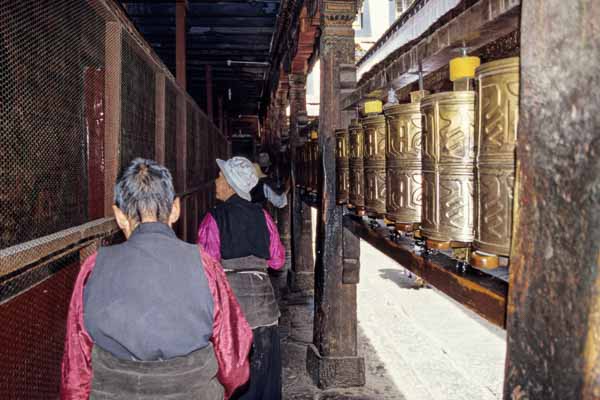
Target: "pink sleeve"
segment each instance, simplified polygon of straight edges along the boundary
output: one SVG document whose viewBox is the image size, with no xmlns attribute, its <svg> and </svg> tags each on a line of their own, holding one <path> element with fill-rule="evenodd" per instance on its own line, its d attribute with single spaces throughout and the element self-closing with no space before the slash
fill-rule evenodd
<svg viewBox="0 0 600 400">
<path fill-rule="evenodd" d="M 198 243 L 210 256 L 216 260 L 221 260 L 220 241 L 220 235 L 218 227 L 215 220 L 211 214 L 207 213 L 200 226 L 198 233 Z"/>
<path fill-rule="evenodd" d="M 61 379 L 60 400 L 88 400 L 90 392 L 93 373 L 91 363 L 91 355 L 93 344 L 93 340 L 85 329 L 83 315 L 83 294 L 84 286 L 95 265 L 96 252 L 85 260 L 76 279 L 67 317 L 65 343 L 61 369 Z"/>
<path fill-rule="evenodd" d="M 205 252 L 201 250 L 200 252 L 206 276 L 213 299 L 214 311 L 213 333 L 211 339 L 218 365 L 217 378 L 224 387 L 227 400 L 237 388 L 249 380 L 249 354 L 252 343 L 252 331 L 245 318 L 237 300 L 229 284 L 221 265 Z"/>
<path fill-rule="evenodd" d="M 279 270 L 282 268 L 285 263 L 285 249 L 280 239 L 278 232 L 277 227 L 269 214 L 266 210 L 263 210 L 265 217 L 270 236 L 270 259 L 268 260 L 268 264 L 272 269 Z"/>
</svg>

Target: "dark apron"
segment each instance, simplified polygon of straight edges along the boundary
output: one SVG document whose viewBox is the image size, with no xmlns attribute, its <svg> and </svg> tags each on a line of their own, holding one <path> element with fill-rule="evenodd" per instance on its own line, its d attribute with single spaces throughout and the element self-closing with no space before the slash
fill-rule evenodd
<svg viewBox="0 0 600 400">
<path fill-rule="evenodd" d="M 216 377 L 218 366 L 214 353 L 212 344 L 209 345 L 188 355 L 163 361 L 150 361 L 146 362 L 138 361 L 121 360 L 97 346 L 93 346 L 92 359 L 93 380 L 90 400 L 157 400 L 161 399 L 176 400 L 207 400 L 224 399 L 224 389 Z"/>
<path fill-rule="evenodd" d="M 271 282 L 267 272 L 267 264 L 266 260 L 253 256 L 239 258 L 226 260 L 222 260 L 223 267 L 227 274 L 227 278 L 247 320 L 252 329 L 262 326 L 269 326 L 277 323 L 280 315 L 279 309 Z"/>
</svg>

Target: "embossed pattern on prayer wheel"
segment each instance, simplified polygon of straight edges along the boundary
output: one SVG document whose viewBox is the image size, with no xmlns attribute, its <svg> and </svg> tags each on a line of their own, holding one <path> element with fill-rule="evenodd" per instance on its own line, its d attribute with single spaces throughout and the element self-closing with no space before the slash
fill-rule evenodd
<svg viewBox="0 0 600 400">
<path fill-rule="evenodd" d="M 374 216 L 383 216 L 385 213 L 386 191 L 385 158 L 385 143 L 386 139 L 385 116 L 374 114 L 366 117 L 362 119 L 362 124 L 364 131 L 364 168 L 365 190 L 365 208 L 367 213 Z"/>
<path fill-rule="evenodd" d="M 423 115 L 423 199 L 422 234 L 429 239 L 440 241 L 472 242 L 474 238 L 474 199 L 473 195 L 474 175 L 474 123 L 475 93 L 471 91 L 457 91 L 434 94 L 422 99 L 421 108 Z"/>
<path fill-rule="evenodd" d="M 385 107 L 384 112 L 387 124 L 386 145 L 386 218 L 397 223 L 420 223 L 422 207 L 422 167 L 421 152 L 422 132 L 421 111 L 419 102 L 414 103 L 389 105 Z"/>
<path fill-rule="evenodd" d="M 475 236 L 474 247 L 479 250 L 494 254 L 508 256 L 510 252 L 512 225 L 515 166 L 515 153 L 517 134 L 519 95 L 519 58 L 515 57 L 487 63 L 479 67 L 476 72 L 479 84 L 476 141 L 476 179 Z"/>
<path fill-rule="evenodd" d="M 349 202 L 360 211 L 364 209 L 364 164 L 363 155 L 364 131 L 358 119 L 353 119 L 349 128 Z"/>
<path fill-rule="evenodd" d="M 348 131 L 345 129 L 339 129 L 335 131 L 336 141 L 336 200 L 338 204 L 343 204 L 348 202 L 349 180 L 349 169 L 348 146 Z"/>
</svg>

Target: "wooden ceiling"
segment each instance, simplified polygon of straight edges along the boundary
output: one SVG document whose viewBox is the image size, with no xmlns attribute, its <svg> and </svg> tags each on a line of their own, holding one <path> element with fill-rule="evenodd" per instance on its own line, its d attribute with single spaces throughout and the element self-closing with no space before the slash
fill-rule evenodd
<svg viewBox="0 0 600 400">
<path fill-rule="evenodd" d="M 205 71 L 206 65 L 212 65 L 214 106 L 216 111 L 216 98 L 223 96 L 224 107 L 231 116 L 244 115 L 255 115 L 259 113 L 259 103 L 266 94 L 268 76 L 270 69 L 271 48 L 280 10 L 280 0 L 190 0 L 187 15 L 187 90 L 202 108 L 206 107 Z M 171 71 L 175 74 L 175 0 L 168 1 L 146 0 L 122 0 L 121 3 L 133 22 Z"/>
</svg>

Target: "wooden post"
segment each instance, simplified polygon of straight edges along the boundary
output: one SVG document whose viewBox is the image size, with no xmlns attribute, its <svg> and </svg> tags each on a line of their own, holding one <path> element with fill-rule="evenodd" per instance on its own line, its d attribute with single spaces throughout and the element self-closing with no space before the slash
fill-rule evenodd
<svg viewBox="0 0 600 400">
<path fill-rule="evenodd" d="M 301 171 L 296 171 L 295 163 L 292 163 L 292 194 L 291 198 L 292 216 L 292 269 L 289 275 L 289 285 L 291 290 L 309 293 L 314 290 L 314 264 L 312 244 L 312 230 L 311 207 L 302 201 L 299 190 L 296 186 L 296 176 Z M 291 159 L 296 160 L 297 149 L 304 143 L 300 139 L 300 127 L 307 123 L 306 102 L 306 74 L 292 74 L 290 78 L 290 139 Z"/>
<path fill-rule="evenodd" d="M 104 216 L 107 217 L 114 215 L 112 209 L 114 193 L 114 186 L 117 178 L 119 165 L 119 153 L 121 122 L 121 87 L 122 67 L 121 63 L 122 31 L 120 24 L 117 22 L 106 22 L 105 50 L 105 66 L 106 70 L 105 81 L 105 134 L 104 138 L 105 164 L 105 175 Z"/>
<path fill-rule="evenodd" d="M 155 89 L 156 93 L 155 98 L 155 112 L 156 116 L 155 121 L 155 159 L 159 164 L 164 164 L 165 160 L 165 82 L 165 76 L 163 72 L 156 72 L 156 82 Z"/>
<path fill-rule="evenodd" d="M 222 134 L 223 133 L 224 127 L 224 117 L 223 102 L 223 98 L 224 97 L 220 96 L 217 98 L 218 116 L 218 124 L 219 130 Z"/>
<path fill-rule="evenodd" d="M 320 57 L 321 67 L 321 90 L 319 130 L 319 144 L 321 151 L 323 169 L 320 182 L 321 196 L 317 236 L 317 259 L 315 271 L 315 312 L 313 345 L 309 346 L 307 354 L 307 368 L 316 384 L 321 388 L 365 385 L 364 359 L 357 355 L 357 326 L 356 279 L 350 279 L 351 274 L 345 273 L 342 219 L 343 207 L 336 204 L 335 192 L 336 182 L 335 153 L 335 128 L 348 126 L 350 116 L 341 111 L 340 101 L 356 84 L 354 52 L 354 32 L 351 26 L 356 14 L 356 1 L 326 1 L 322 2 L 321 17 Z M 357 258 L 358 245 L 348 257 L 353 260 Z"/>
<path fill-rule="evenodd" d="M 188 4 L 188 0 L 176 0 L 176 82 L 186 91 L 186 38 L 187 28 L 186 23 Z"/>
<path fill-rule="evenodd" d="M 504 399 L 600 399 L 600 112 L 600 63 L 600 7 L 596 0 L 529 0 L 522 2 L 521 31 L 521 89 L 517 155 L 518 163 L 517 186 L 518 209 L 515 213 L 515 230 L 512 241 L 507 324 L 508 344 Z"/>
<path fill-rule="evenodd" d="M 214 121 L 213 116 L 213 93 L 212 95 L 213 90 L 212 73 L 212 66 L 208 64 L 205 67 L 205 74 L 206 96 L 206 113 L 210 121 Z"/>
<path fill-rule="evenodd" d="M 177 163 L 177 171 L 178 175 L 177 179 L 179 187 L 175 188 L 178 193 L 186 191 L 187 181 L 187 108 L 186 97 L 184 92 L 177 91 L 177 129 L 176 133 Z M 181 238 L 185 240 L 187 237 L 187 212 L 186 201 L 181 200 L 181 209 L 178 232 Z"/>
<path fill-rule="evenodd" d="M 84 91 L 85 105 L 84 112 L 87 135 L 88 155 L 87 172 L 88 182 L 87 186 L 88 194 L 88 216 L 89 220 L 94 220 L 105 216 L 105 153 L 104 149 L 105 141 L 105 91 L 106 87 L 105 82 L 105 76 L 106 70 L 103 68 L 84 68 Z"/>
</svg>

